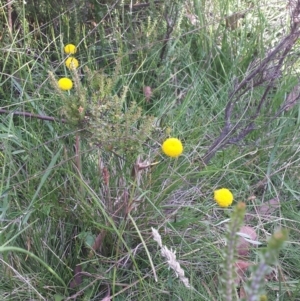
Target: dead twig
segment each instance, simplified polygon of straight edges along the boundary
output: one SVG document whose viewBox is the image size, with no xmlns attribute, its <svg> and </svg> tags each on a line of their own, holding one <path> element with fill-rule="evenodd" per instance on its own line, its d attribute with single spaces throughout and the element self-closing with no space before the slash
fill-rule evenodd
<svg viewBox="0 0 300 301">
<path fill-rule="evenodd" d="M 21 116 L 29 118 L 33 118 L 40 119 L 46 121 L 54 121 L 64 123 L 68 122 L 64 119 L 59 119 L 57 118 L 44 115 L 33 114 L 28 112 L 15 111 L 11 111 L 3 109 L 0 109 L 0 114 L 12 114 L 17 116 Z"/>
<path fill-rule="evenodd" d="M 248 134 L 257 128 L 256 121 L 263 111 L 269 113 L 271 105 L 270 96 L 280 77 L 288 55 L 300 36 L 299 24 L 300 0 L 293 8 L 291 29 L 289 34 L 281 40 L 275 48 L 267 54 L 265 58 L 260 62 L 252 62 L 249 67 L 250 72 L 240 82 L 236 82 L 231 92 L 229 93 L 228 102 L 225 109 L 224 125 L 219 136 L 213 142 L 202 160 L 206 164 L 210 161 L 217 151 L 223 149 L 229 145 L 238 143 L 244 139 Z M 258 87 L 264 87 L 264 91 L 259 101 L 250 107 L 251 96 L 249 92 Z M 287 107 L 286 100 L 272 116 L 267 116 L 268 121 L 263 125 L 266 126 L 273 120 L 279 116 Z M 245 104 L 243 116 L 234 116 L 233 112 L 239 104 Z M 293 102 L 297 101 L 293 98 Z"/>
<path fill-rule="evenodd" d="M 174 6 L 171 10 L 167 7 L 164 9 L 166 10 L 164 16 L 166 23 L 167 27 L 166 28 L 165 38 L 163 40 L 163 46 L 160 55 L 160 65 L 165 57 L 165 55 L 169 41 L 171 40 L 171 36 L 173 32 L 177 21 L 178 21 L 179 13 L 178 7 L 175 4 Z M 174 9 L 175 11 L 174 15 L 173 13 L 172 15 Z"/>
</svg>

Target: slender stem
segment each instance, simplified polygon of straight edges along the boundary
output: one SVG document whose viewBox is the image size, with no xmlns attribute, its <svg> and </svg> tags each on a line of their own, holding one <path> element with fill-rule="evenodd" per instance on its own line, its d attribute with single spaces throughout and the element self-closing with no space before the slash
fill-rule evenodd
<svg viewBox="0 0 300 301">
<path fill-rule="evenodd" d="M 81 165 L 80 148 L 80 137 L 78 133 L 76 134 L 75 149 L 75 154 L 76 166 L 79 172 L 81 173 Z"/>
<path fill-rule="evenodd" d="M 3 109 L 0 109 L 0 114 L 12 114 L 17 116 L 21 116 L 31 118 L 35 118 L 47 121 L 56 121 L 64 123 L 68 122 L 64 119 L 60 119 L 53 117 L 42 115 L 34 114 L 27 112 L 15 111 L 11 111 Z"/>
<path fill-rule="evenodd" d="M 7 1 L 7 5 L 8 25 L 10 33 L 11 36 L 13 28 L 12 15 L 12 2 L 14 1 L 8 0 Z"/>
</svg>

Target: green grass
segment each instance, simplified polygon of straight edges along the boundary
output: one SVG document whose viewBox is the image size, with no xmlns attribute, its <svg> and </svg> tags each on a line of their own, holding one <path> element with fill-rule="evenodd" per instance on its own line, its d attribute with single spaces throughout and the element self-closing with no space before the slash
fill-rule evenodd
<svg viewBox="0 0 300 301">
<path fill-rule="evenodd" d="M 0 21 L 4 30 L 1 35 L 0 84 L 0 120 L 0 293 L 3 300 L 99 300 L 111 295 L 114 300 L 225 300 L 221 291 L 224 260 L 226 229 L 234 207 L 219 209 L 213 199 L 213 191 L 224 186 L 234 193 L 234 206 L 239 201 L 245 202 L 252 220 L 244 222 L 255 229 L 262 246 L 251 251 L 249 261 L 257 263 L 269 237 L 279 228 L 289 229 L 289 238 L 282 248 L 262 291 L 272 300 L 298 300 L 300 295 L 299 208 L 299 104 L 273 118 L 288 94 L 297 83 L 296 46 L 286 59 L 281 77 L 277 80 L 255 122 L 255 129 L 236 143 L 224 144 L 206 161 L 209 150 L 223 129 L 227 105 L 235 84 L 247 76 L 254 65 L 288 33 L 288 14 L 263 1 L 167 1 L 158 4 L 153 1 L 146 7 L 131 7 L 128 1 L 102 4 L 92 1 L 80 1 L 75 5 L 67 1 L 38 4 L 16 1 L 13 5 L 13 29 L 9 31 L 9 15 L 7 2 L 0 2 Z M 231 116 L 231 123 L 244 125 L 254 113 L 265 90 L 265 85 L 249 89 L 237 101 Z M 166 262 L 152 236 L 151 226 L 159 231 L 163 244 L 174 251 L 192 288 L 186 288 Z M 176 160 L 162 155 L 160 144 L 170 136 L 179 138 L 184 146 L 184 153 Z M 72 73 L 65 67 L 63 47 L 68 43 L 79 45 L 76 57 L 81 62 L 78 72 Z M 54 88 L 49 72 L 57 79 L 61 77 L 78 78 L 78 87 L 62 94 Z M 245 12 L 239 26 L 233 30 L 226 26 L 226 16 L 235 12 Z M 280 208 L 263 217 L 259 208 L 275 198 L 280 200 Z M 54 122 L 14 115 L 15 111 L 56 117 Z M 79 103 L 85 103 L 85 118 L 78 119 Z M 144 86 L 151 87 L 152 97 L 148 100 L 143 93 Z M 74 279 L 74 269 L 83 271 L 78 283 Z M 92 113 L 104 104 L 105 108 L 94 118 Z M 149 166 L 138 171 L 138 163 Z M 141 110 L 141 117 L 135 109 L 135 102 Z M 73 122 L 60 123 L 61 117 Z M 240 134 L 232 131 L 226 137 Z M 251 276 L 248 270 L 245 282 Z M 192 16 L 197 22 L 191 23 Z"/>
</svg>

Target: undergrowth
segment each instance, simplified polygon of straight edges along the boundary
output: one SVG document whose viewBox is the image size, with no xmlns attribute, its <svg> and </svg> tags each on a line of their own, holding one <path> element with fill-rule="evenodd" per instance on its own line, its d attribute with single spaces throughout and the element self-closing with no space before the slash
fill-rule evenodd
<svg viewBox="0 0 300 301">
<path fill-rule="evenodd" d="M 0 262 L 0 293 L 3 300 L 264 300 L 298 300 L 300 295 L 298 260 L 299 183 L 299 90 L 297 60 L 298 3 L 289 5 L 259 1 L 151 1 L 144 3 L 97 1 L 19 1 L 0 3 L 1 40 L 0 75 Z M 168 137 L 176 137 L 182 142 L 183 152 L 178 158 L 171 158 L 162 153 L 161 146 Z M 226 208 L 218 207 L 212 193 L 219 188 L 229 189 L 234 197 L 233 205 Z M 70 71 L 65 62 L 71 55 L 77 58 L 79 66 Z M 71 79 L 73 87 L 62 90 L 57 82 L 62 78 Z M 71 43 L 77 47 L 76 54 L 65 54 L 64 47 Z"/>
</svg>

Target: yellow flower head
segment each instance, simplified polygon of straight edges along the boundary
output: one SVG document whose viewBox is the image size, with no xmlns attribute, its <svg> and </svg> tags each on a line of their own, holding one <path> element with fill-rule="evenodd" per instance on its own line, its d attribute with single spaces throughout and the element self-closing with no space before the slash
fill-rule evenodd
<svg viewBox="0 0 300 301">
<path fill-rule="evenodd" d="M 58 82 L 58 87 L 62 90 L 66 91 L 72 89 L 73 85 L 73 82 L 68 78 L 64 78 L 66 77 L 59 79 Z"/>
<path fill-rule="evenodd" d="M 182 154 L 183 150 L 183 146 L 180 140 L 176 138 L 169 138 L 165 140 L 162 145 L 162 150 L 164 153 L 166 155 L 170 157 L 177 157 Z"/>
<path fill-rule="evenodd" d="M 70 70 L 74 70 L 74 69 L 78 68 L 79 64 L 78 60 L 77 59 L 73 57 L 70 57 L 66 59 L 65 64 Z"/>
<path fill-rule="evenodd" d="M 220 207 L 227 207 L 231 205 L 233 201 L 233 195 L 229 189 L 225 188 L 220 188 L 222 189 L 215 190 L 214 193 L 214 199 Z"/>
<path fill-rule="evenodd" d="M 77 51 L 77 49 L 75 45 L 71 44 L 67 44 L 64 48 L 64 52 L 67 54 L 75 54 Z"/>
<path fill-rule="evenodd" d="M 260 301 L 267 301 L 268 299 L 266 295 L 261 295 L 260 297 Z"/>
</svg>

